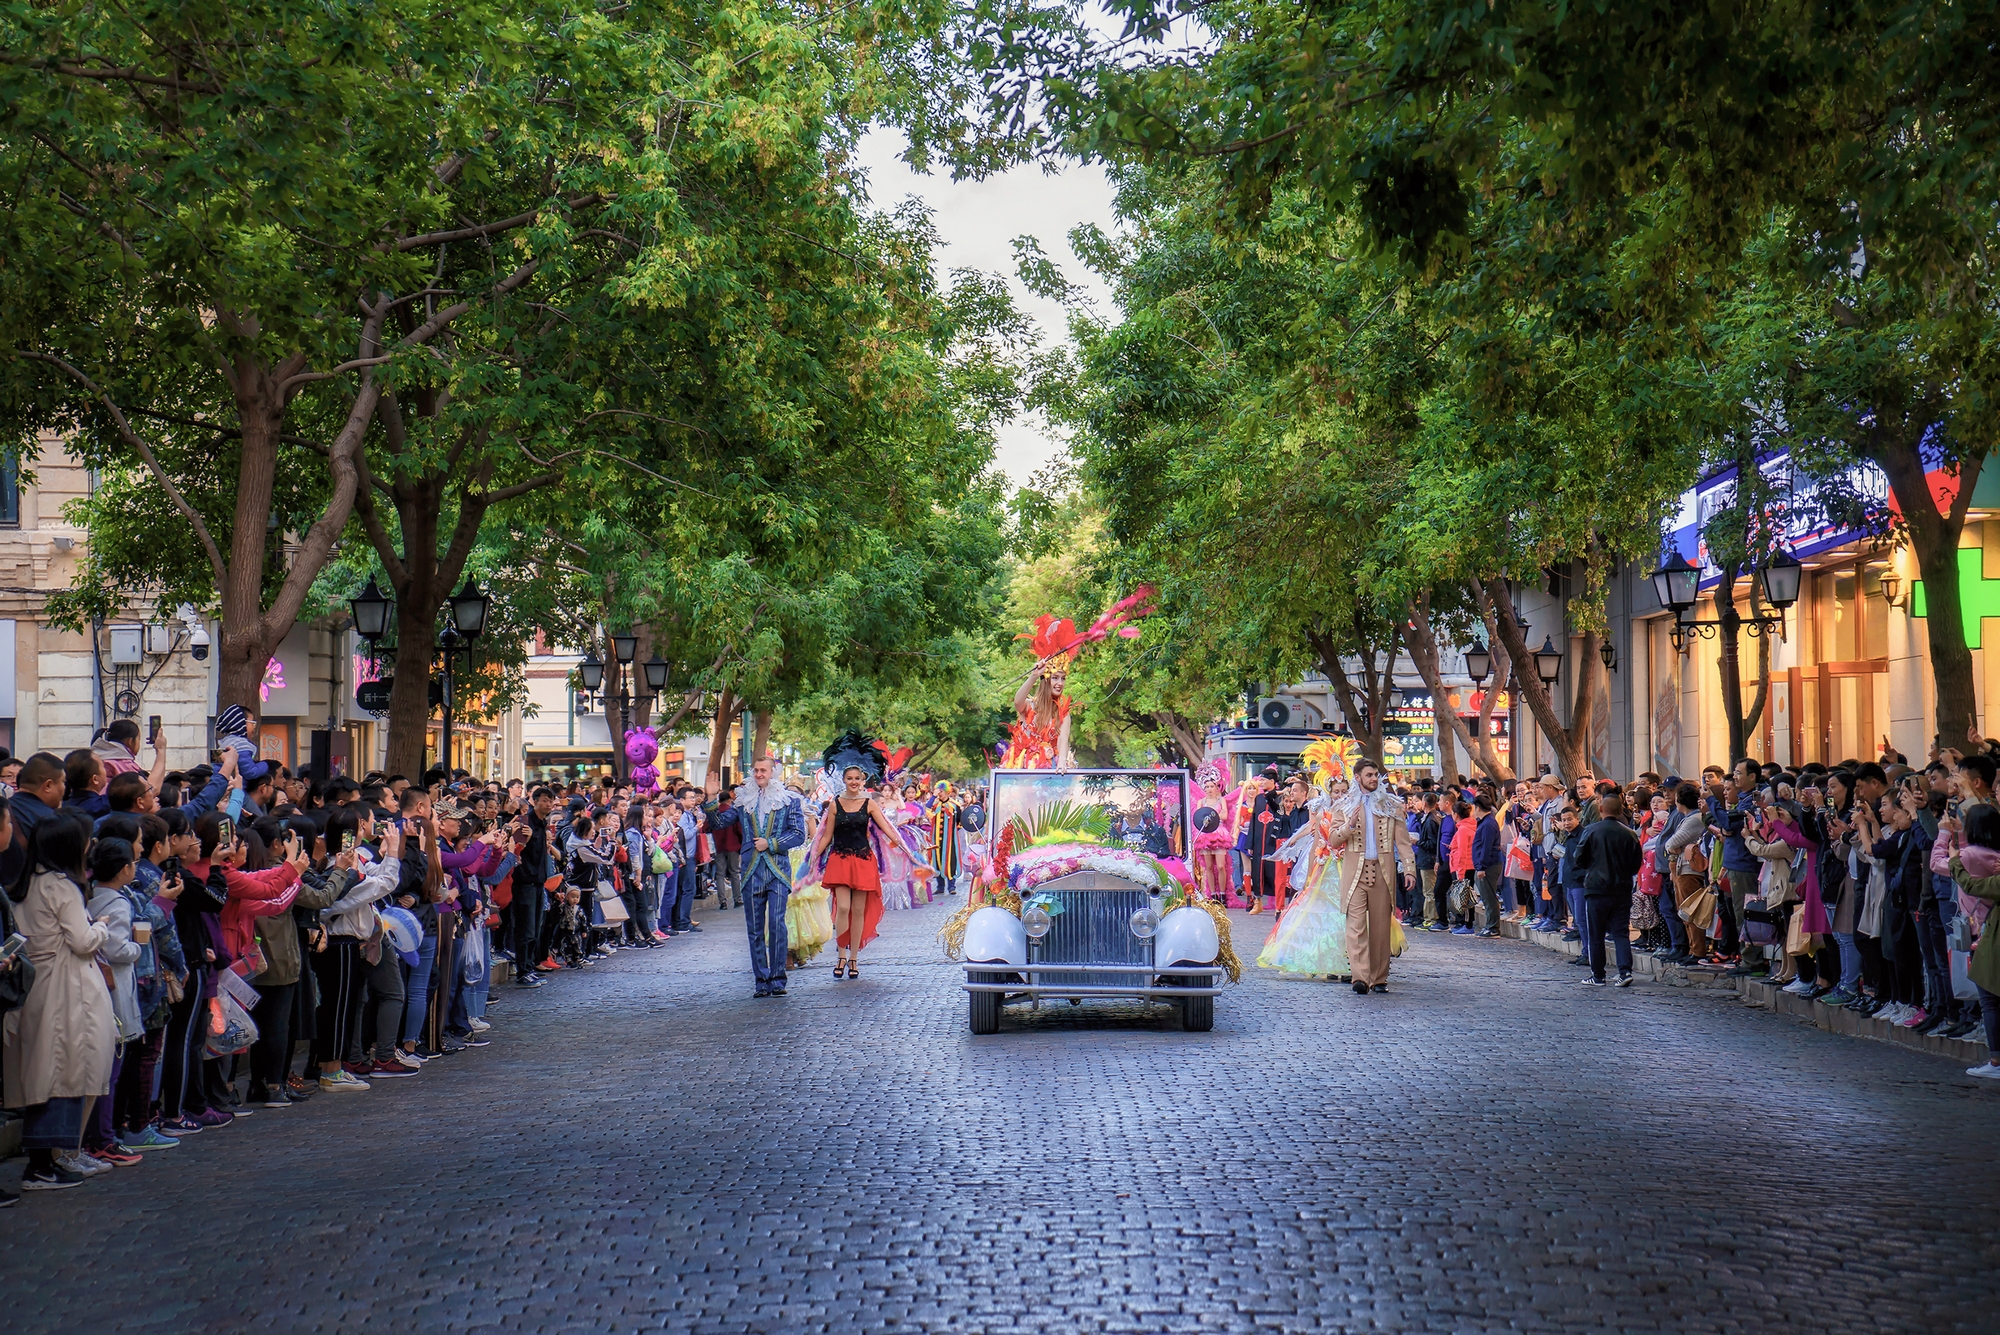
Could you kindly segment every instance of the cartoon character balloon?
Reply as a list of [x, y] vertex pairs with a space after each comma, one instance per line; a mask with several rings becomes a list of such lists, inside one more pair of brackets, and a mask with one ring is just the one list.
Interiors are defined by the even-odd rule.
[[658, 742], [649, 730], [641, 729], [627, 733], [624, 746], [625, 756], [630, 763], [633, 785], [640, 791], [649, 792], [659, 786], [658, 775], [653, 763], [659, 752]]

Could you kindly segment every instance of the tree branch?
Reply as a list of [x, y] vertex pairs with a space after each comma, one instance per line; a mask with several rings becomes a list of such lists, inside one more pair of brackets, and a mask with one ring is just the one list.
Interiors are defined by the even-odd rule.
[[190, 523], [202, 543], [219, 589], [226, 581], [226, 564], [217, 544], [205, 522], [164, 469], [150, 445], [138, 435], [105, 390], [64, 359], [50, 354], [29, 351], [18, 355], [55, 366], [78, 382], [101, 403], [112, 419], [122, 439], [136, 451], [176, 508]]

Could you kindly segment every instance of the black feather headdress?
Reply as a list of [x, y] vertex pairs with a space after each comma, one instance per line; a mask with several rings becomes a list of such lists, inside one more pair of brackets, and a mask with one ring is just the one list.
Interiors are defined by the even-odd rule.
[[836, 777], [850, 767], [858, 767], [872, 780], [879, 782], [884, 778], [887, 768], [887, 756], [880, 743], [870, 740], [858, 729], [849, 729], [838, 737], [824, 750], [822, 758], [827, 770]]

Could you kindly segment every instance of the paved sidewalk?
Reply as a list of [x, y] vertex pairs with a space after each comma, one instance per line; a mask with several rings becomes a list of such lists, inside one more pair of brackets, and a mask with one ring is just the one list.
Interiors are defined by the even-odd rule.
[[[1732, 977], [1722, 971], [1669, 964], [1650, 955], [1635, 952], [1635, 975], [1666, 986], [1717, 989], [1737, 994], [1745, 1003], [1807, 1022], [1824, 1031], [1887, 1042], [1950, 1061], [1962, 1068], [1985, 1062], [1989, 1056], [1983, 1038], [1948, 1039], [1926, 1035], [1842, 1008], [1830, 1007], [1784, 991], [1783, 987], [1747, 977]], [[1581, 943], [1563, 940], [1560, 933], [1532, 931], [1522, 922], [1504, 919], [1500, 925], [1502, 936], [1529, 942], [1572, 959], [1581, 954]]]

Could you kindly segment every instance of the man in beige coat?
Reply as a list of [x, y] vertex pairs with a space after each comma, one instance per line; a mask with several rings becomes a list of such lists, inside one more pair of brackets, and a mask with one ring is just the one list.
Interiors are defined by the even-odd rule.
[[1381, 786], [1381, 770], [1373, 761], [1363, 760], [1356, 765], [1354, 804], [1344, 821], [1334, 829], [1330, 843], [1342, 848], [1342, 906], [1347, 918], [1347, 950], [1354, 990], [1360, 994], [1385, 991], [1390, 962], [1392, 909], [1399, 865], [1415, 878], [1413, 843], [1403, 816], [1403, 801]]

